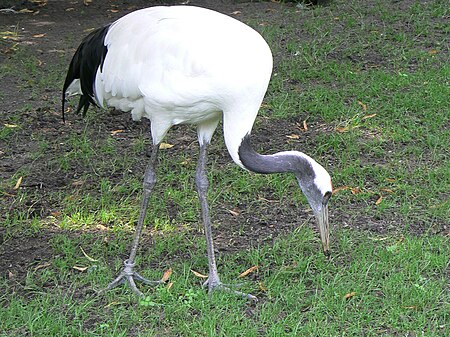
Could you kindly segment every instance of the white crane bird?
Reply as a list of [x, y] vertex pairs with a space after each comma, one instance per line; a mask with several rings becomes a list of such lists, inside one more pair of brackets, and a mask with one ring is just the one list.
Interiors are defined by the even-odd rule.
[[[155, 169], [159, 145], [170, 128], [178, 124], [195, 124], [197, 128], [200, 151], [196, 173], [196, 182], [205, 230], [209, 268], [209, 276], [206, 283], [210, 292], [216, 289], [231, 290], [221, 283], [216, 265], [207, 196], [208, 182], [206, 171], [207, 149], [218, 123], [222, 118], [225, 143], [231, 157], [236, 164], [247, 170], [264, 174], [286, 172], [294, 174], [316, 217], [325, 254], [329, 256], [328, 202], [332, 193], [331, 178], [327, 171], [309, 156], [297, 151], [289, 151], [268, 155], [258, 154], [251, 146], [250, 135], [253, 124], [267, 89], [272, 70], [272, 56], [270, 48], [260, 34], [240, 21], [208, 9], [190, 6], [162, 6], [138, 10], [123, 17], [111, 24], [94, 31], [84, 39], [73, 56], [63, 88], [63, 120], [65, 96], [81, 94], [77, 111], [83, 110], [83, 116], [91, 103], [103, 107], [107, 106], [131, 112], [133, 120], [140, 120], [143, 116], [150, 120], [153, 145], [151, 156], [144, 178], [144, 192], [140, 215], [129, 258], [124, 261], [125, 266], [122, 272], [106, 289], [110, 289], [126, 280], [134, 292], [143, 297], [135, 283], [135, 279], [151, 285], [162, 281], [148, 281], [134, 270], [136, 253], [151, 193], [156, 181]], [[253, 300], [257, 297], [232, 290]]]

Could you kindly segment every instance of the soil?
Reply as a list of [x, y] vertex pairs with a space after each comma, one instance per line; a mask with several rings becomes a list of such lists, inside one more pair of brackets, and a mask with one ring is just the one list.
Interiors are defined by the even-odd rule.
[[[17, 111], [27, 104], [32, 103], [32, 108], [23, 112], [19, 122], [24, 128], [17, 132], [16, 141], [7, 149], [1, 149], [0, 178], [6, 180], [24, 167], [30, 172], [20, 188], [35, 196], [24, 204], [16, 190], [8, 190], [1, 203], [0, 219], [5, 220], [6, 214], [15, 214], [13, 209], [27, 207], [29, 216], [44, 219], [58, 211], [61, 201], [58, 197], [71, 189], [86, 168], [81, 165], [69, 171], [48, 171], [48, 164], [64, 150], [64, 141], [68, 136], [69, 131], [78, 130], [80, 134], [86, 126], [78, 115], [71, 114], [64, 125], [61, 120], [59, 99], [62, 93], [51, 89], [35, 98], [28, 89], [36, 79], [16, 78], [5, 76], [0, 84], [0, 88], [4, 96], [1, 114], [6, 117], [10, 111]], [[112, 1], [89, 1], [87, 6], [81, 1], [0, 1], [0, 8], [12, 8], [0, 14], [0, 31], [6, 31], [19, 27], [21, 37], [19, 43], [27, 45], [42, 63], [42, 68], [49, 64], [63, 62], [68, 65], [75, 48], [88, 30], [109, 23], [133, 10], [159, 4], [179, 4], [179, 1], [150, 1], [146, 0]], [[265, 206], [240, 204], [238, 220], [230, 216], [229, 205], [220, 205], [214, 212], [214, 221], [221, 224], [214, 229], [215, 244], [218, 250], [223, 252], [241, 250], [266, 242], [270, 242], [280, 234], [292, 232], [299, 224], [312, 219], [306, 206], [302, 209], [275, 200]], [[52, 259], [56, 253], [51, 243], [55, 235], [63, 233], [70, 237], [77, 237], [81, 232], [63, 230], [49, 224], [48, 229], [17, 235], [0, 226], [0, 272], [3, 277], [14, 277], [18, 283], [23, 281], [29, 271]], [[282, 22], [283, 6], [295, 6], [273, 2], [246, 2], [223, 0], [197, 0], [189, 3], [232, 15], [241, 20], [263, 18], [267, 21]], [[148, 133], [148, 122], [138, 123], [132, 121], [129, 114], [114, 113], [108, 114], [96, 121], [92, 135], [96, 137], [117, 129], [126, 130], [119, 143], [118, 153], [128, 151], [136, 136]], [[254, 133], [254, 144], [260, 144], [261, 149], [268, 152], [288, 148], [286, 134], [299, 133], [298, 119], [269, 124], [266, 120], [258, 120]], [[330, 221], [344, 227], [349, 226], [379, 232], [391, 231], [397, 225], [394, 219], [378, 219], [374, 216], [359, 214], [358, 221], [353, 221], [354, 212], [332, 212]], [[195, 158], [198, 150], [195, 132], [184, 127], [176, 127], [169, 138], [175, 146], [173, 152], [176, 157], [177, 151], [188, 152]], [[310, 124], [307, 136], [296, 141], [299, 149], [311, 147], [316, 133], [327, 132], [327, 127], [317, 120]], [[210, 159], [217, 165], [230, 165], [230, 159], [223, 145], [216, 141], [210, 152]], [[50, 144], [44, 156], [36, 158], [32, 155], [38, 148], [40, 139], [49, 140]], [[11, 56], [10, 45], [1, 45], [0, 61]], [[112, 172], [108, 177], [113, 183], [123, 178], [121, 172]], [[411, 225], [411, 230], [421, 233], [426, 229], [419, 223]], [[145, 163], [143, 159], [141, 167], [135, 167], [136, 172], [144, 172]], [[270, 199], [270, 187], [266, 188], [263, 198]], [[144, 242], [151, 243], [150, 235], [144, 232]], [[363, 205], [354, 204], [347, 207], [355, 209]], [[176, 212], [178, 208], [174, 204], [171, 212]], [[113, 235], [98, 232], [102, 236]], [[192, 235], [201, 235], [200, 231]]]

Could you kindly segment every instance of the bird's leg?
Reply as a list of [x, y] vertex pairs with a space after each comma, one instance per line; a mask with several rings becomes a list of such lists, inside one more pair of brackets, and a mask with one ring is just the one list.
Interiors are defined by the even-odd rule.
[[156, 176], [155, 169], [157, 156], [159, 148], [159, 143], [153, 146], [150, 160], [144, 176], [144, 192], [141, 207], [141, 212], [139, 217], [129, 258], [124, 261], [124, 268], [117, 278], [113, 281], [103, 290], [101, 292], [111, 289], [127, 280], [131, 288], [137, 295], [144, 297], [144, 295], [136, 286], [135, 280], [140, 281], [146, 284], [154, 285], [163, 283], [163, 280], [153, 281], [147, 280], [134, 270], [136, 254], [140, 239], [151, 193], [156, 182]]
[[211, 221], [207, 197], [209, 183], [206, 170], [207, 154], [207, 144], [205, 143], [200, 146], [200, 152], [196, 175], [196, 183], [202, 211], [202, 219], [204, 224], [207, 246], [207, 250], [209, 269], [209, 275], [207, 280], [204, 285], [204, 286], [208, 285], [208, 289], [209, 293], [215, 290], [219, 289], [232, 292], [238, 295], [246, 297], [253, 300], [257, 300], [256, 296], [233, 290], [221, 283], [218, 273], [216, 264], [212, 234]]

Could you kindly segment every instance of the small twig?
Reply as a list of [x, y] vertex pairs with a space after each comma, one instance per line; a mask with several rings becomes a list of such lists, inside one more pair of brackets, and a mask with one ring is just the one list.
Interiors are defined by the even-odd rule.
[[17, 14], [21, 12], [15, 10], [11, 7], [12, 8], [0, 9], [0, 13], [8, 13]]

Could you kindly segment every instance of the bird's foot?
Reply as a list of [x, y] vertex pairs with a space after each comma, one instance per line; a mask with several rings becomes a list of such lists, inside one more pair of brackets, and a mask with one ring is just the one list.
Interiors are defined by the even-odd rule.
[[250, 293], [246, 293], [242, 292], [232, 289], [232, 287], [238, 287], [242, 285], [242, 284], [233, 285], [227, 284], [223, 284], [220, 280], [212, 279], [211, 281], [209, 277], [205, 282], [204, 281], [203, 287], [208, 287], [208, 291], [210, 295], [213, 291], [220, 290], [233, 293], [239, 296], [244, 297], [250, 300], [257, 302], [258, 298]]
[[137, 288], [135, 280], [150, 285], [157, 285], [165, 282], [162, 280], [152, 281], [145, 278], [135, 271], [133, 270], [135, 263], [125, 259], [124, 264], [124, 268], [117, 278], [112, 281], [106, 288], [99, 291], [98, 293], [101, 294], [107, 291], [112, 289], [118, 285], [127, 282], [131, 288], [134, 293], [143, 298], [146, 296]]

